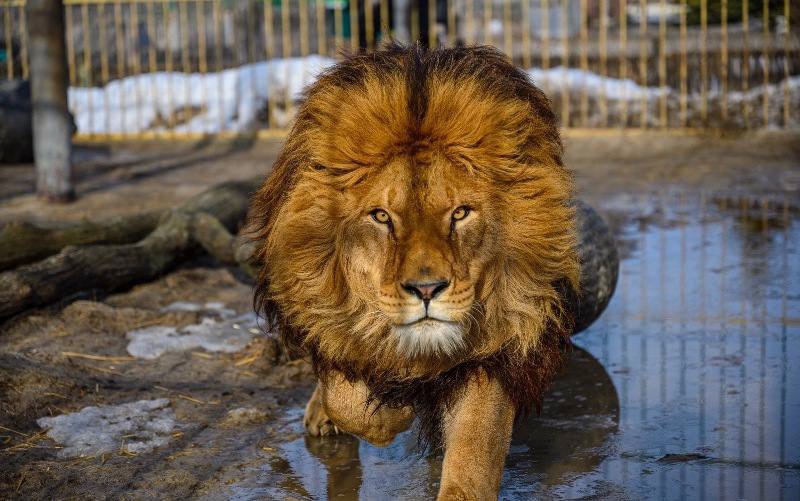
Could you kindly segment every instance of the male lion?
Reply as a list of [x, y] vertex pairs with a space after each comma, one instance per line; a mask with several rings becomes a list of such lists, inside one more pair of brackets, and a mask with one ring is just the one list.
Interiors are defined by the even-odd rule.
[[262, 242], [258, 256], [263, 265], [257, 284], [256, 304], [279, 329], [286, 343], [309, 353], [320, 380], [306, 408], [305, 425], [313, 436], [347, 431], [380, 446], [386, 445], [417, 416], [427, 438], [445, 449], [439, 499], [496, 499], [515, 416], [540, 403], [543, 390], [562, 362], [561, 349], [574, 321], [564, 304], [565, 291], [577, 290], [578, 264], [571, 174], [562, 166], [562, 147], [555, 118], [543, 93], [498, 51], [487, 47], [432, 49], [391, 45], [377, 52], [350, 56], [326, 72], [308, 88], [294, 126], [268, 180], [254, 197], [252, 216]]

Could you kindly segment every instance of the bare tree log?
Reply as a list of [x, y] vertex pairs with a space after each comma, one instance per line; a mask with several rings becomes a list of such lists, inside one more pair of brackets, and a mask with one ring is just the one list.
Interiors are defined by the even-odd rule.
[[130, 216], [119, 216], [96, 221], [85, 221], [56, 228], [46, 228], [26, 222], [11, 222], [0, 229], [0, 271], [36, 261], [57, 253], [62, 249], [70, 245], [115, 244], [133, 243], [140, 240], [155, 229], [164, 211], [152, 211]]
[[71, 162], [71, 147], [72, 125], [68, 110], [67, 95], [67, 69], [65, 39], [64, 9], [62, 0], [31, 0], [26, 3], [26, 9], [30, 55], [31, 92], [32, 97], [34, 156], [37, 172], [37, 193], [48, 200], [63, 202], [74, 198]]
[[187, 251], [191, 242], [189, 227], [190, 215], [181, 211], [173, 211], [153, 232], [139, 243], [126, 245], [99, 245], [79, 247], [67, 247], [58, 254], [35, 264], [21, 267], [16, 270], [0, 274], [0, 318], [10, 316], [30, 308], [51, 303], [84, 291], [94, 290], [111, 291], [143, 281], [151, 280], [163, 273]]
[[[261, 179], [247, 181], [223, 183], [189, 200], [179, 208], [167, 213], [154, 231], [138, 243], [123, 245], [96, 245], [64, 248], [60, 253], [37, 263], [20, 267], [0, 274], [0, 319], [14, 315], [27, 309], [56, 302], [82, 292], [95, 291], [108, 292], [153, 279], [164, 273], [186, 256], [203, 248], [192, 235], [196, 216], [203, 212], [215, 221], [201, 217], [211, 230], [197, 232], [211, 249], [223, 249], [226, 244], [232, 250], [235, 238], [231, 234], [245, 218], [250, 194], [257, 188]], [[222, 255], [228, 259], [236, 259], [236, 253], [231, 251]], [[219, 243], [209, 243], [208, 235], [221, 239]]]
[[192, 223], [192, 234], [196, 241], [204, 250], [218, 261], [227, 265], [236, 264], [234, 244], [235, 238], [218, 219], [207, 213], [198, 213], [193, 216]]
[[223, 264], [240, 266], [244, 271], [252, 277], [256, 277], [258, 270], [254, 259], [255, 245], [250, 239], [233, 235], [214, 217], [207, 213], [198, 213], [193, 216], [192, 227], [192, 237], [207, 253]]

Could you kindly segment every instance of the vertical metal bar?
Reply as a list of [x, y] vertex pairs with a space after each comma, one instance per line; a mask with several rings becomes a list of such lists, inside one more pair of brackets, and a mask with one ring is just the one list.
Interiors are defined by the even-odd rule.
[[484, 38], [484, 44], [491, 45], [493, 42], [491, 30], [492, 12], [492, 0], [484, 0], [483, 4]]
[[437, 25], [436, 20], [436, 4], [437, 0], [427, 0], [428, 33], [428, 43], [429, 47], [433, 48], [437, 46], [438, 44], [436, 29]]
[[[324, 0], [315, 0], [316, 16], [316, 25], [318, 48], [319, 55], [327, 55], [327, 39]], [[266, 12], [267, 6], [265, 1], [264, 9]], [[265, 30], [267, 25], [265, 20]], [[382, 0], [385, 2], [388, 0]]]
[[258, 83], [255, 65], [257, 61], [256, 46], [256, 28], [255, 17], [257, 6], [256, 0], [248, 0], [246, 5], [247, 11], [246, 27], [247, 31], [245, 35], [247, 40], [246, 57], [246, 64], [251, 65], [250, 78], [250, 84], [254, 100], [258, 96]]
[[27, 22], [24, 3], [18, 7], [19, 19], [20, 60], [22, 69], [22, 79], [29, 79], [28, 49]]
[[562, 70], [562, 86], [561, 90], [562, 100], [562, 117], [561, 124], [564, 128], [569, 127], [570, 121], [570, 99], [567, 79], [569, 64], [568, 24], [569, 6], [569, 0], [562, 0], [561, 5], [561, 31], [562, 53], [561, 62]]
[[[69, 86], [76, 86], [75, 64], [75, 53], [72, 24], [73, 19], [72, 6], [66, 5], [64, 6], [65, 18], [65, 33], [66, 41], [67, 61]], [[69, 95], [68, 97], [68, 108], [73, 109], [69, 104]]]
[[[197, 25], [198, 49], [198, 69], [202, 79], [202, 86], [200, 84], [202, 108], [202, 112], [207, 115], [210, 107], [208, 100], [209, 93], [208, 90], [208, 80], [207, 76], [208, 71], [207, 48], [206, 21], [205, 11], [206, 5], [206, 1], [201, 1], [195, 4], [195, 13]], [[211, 132], [204, 126], [202, 132], [206, 133]]]
[[[91, 32], [89, 28], [89, 5], [85, 3], [81, 5], [81, 23], [83, 34], [83, 58], [82, 71], [84, 80], [83, 84], [88, 88], [92, 88], [92, 65]], [[90, 93], [87, 100], [88, 119], [90, 134], [94, 134], [95, 125], [94, 106], [92, 98], [94, 94]]]
[[374, 20], [372, 0], [364, 0], [365, 37], [366, 47], [369, 50], [373, 49], [375, 45]]
[[701, 33], [700, 40], [700, 87], [701, 100], [700, 107], [701, 118], [703, 126], [707, 124], [707, 109], [708, 105], [707, 100], [707, 82], [708, 78], [707, 69], [707, 31], [708, 17], [707, 0], [700, 0]]
[[[225, 127], [224, 104], [223, 74], [222, 73], [224, 67], [223, 60], [223, 53], [224, 55], [221, 22], [222, 24], [221, 7], [221, 0], [214, 0], [212, 13], [214, 30], [215, 54], [215, 67], [217, 75], [217, 83], [218, 105], [219, 109], [218, 122], [219, 132], [223, 131]], [[267, 36], [268, 30], [271, 29], [271, 23], [267, 24], [265, 20], [265, 39]], [[271, 2], [265, 2], [265, 8]]]
[[[454, 47], [456, 43], [457, 33], [457, 22], [455, 9], [453, 3], [456, 0], [445, 0], [445, 4], [447, 12], [447, 43], [449, 47]], [[526, 4], [528, 0], [524, 0], [522, 4]], [[527, 32], [524, 32], [523, 37], [527, 36]]]
[[281, 0], [281, 24], [282, 46], [282, 56], [284, 59], [291, 57], [291, 37], [290, 14], [290, 9], [289, 0]]
[[[148, 60], [147, 71], [153, 75], [157, 70], [157, 55], [155, 42], [156, 40], [156, 32], [154, 6], [152, 2], [146, 4], [145, 18], [148, 43]], [[156, 116], [158, 116], [159, 109], [158, 104], [158, 98], [159, 94], [156, 79], [152, 76], [149, 90], [150, 92], [150, 100], [152, 105], [156, 111]]]
[[72, 29], [73, 23], [73, 6], [68, 5], [63, 8], [65, 8], [65, 15], [66, 41], [69, 80], [70, 86], [76, 86], [76, 76], [75, 71], [76, 63], [75, 59], [74, 34]]
[[[124, 78], [126, 70], [125, 44], [124, 37], [124, 28], [122, 12], [122, 6], [120, 1], [116, 1], [114, 5], [114, 20], [115, 30], [116, 62], [117, 78], [120, 79]], [[127, 128], [126, 125], [126, 112], [122, 97], [122, 93], [120, 92], [119, 106], [120, 116], [120, 132], [125, 133]], [[72, 22], [68, 22], [69, 27]]]
[[666, 128], [668, 124], [667, 109], [667, 95], [666, 74], [667, 70], [666, 57], [666, 0], [660, 0], [659, 33], [659, 58], [658, 62], [659, 82], [660, 91], [659, 108], [660, 124], [661, 128]]
[[[169, 1], [165, 0], [162, 4], [163, 21], [165, 38], [165, 64], [166, 78], [169, 83], [175, 80], [171, 74], [173, 70], [172, 47], [170, 32], [170, 19], [171, 17]], [[173, 91], [174, 87], [169, 84], [166, 92], [168, 116], [167, 117], [167, 125], [170, 132], [174, 128], [173, 97]]]
[[474, 19], [475, 21], [474, 10], [474, 0], [464, 0], [466, 5], [465, 6], [466, 28], [466, 36], [465, 36], [467, 44], [470, 45], [474, 44], [475, 40], [475, 26]]
[[542, 65], [543, 69], [548, 69], [550, 65], [549, 17], [549, 0], [541, 0], [541, 4], [542, 14], [541, 19], [542, 23], [541, 28], [543, 48], [542, 49]]
[[[588, 0], [580, 0], [579, 6], [580, 26], [580, 67], [584, 74], [584, 81], [588, 71], [588, 4]], [[580, 106], [581, 126], [587, 127], [588, 123], [588, 92], [587, 85], [581, 85]]]
[[764, 88], [762, 104], [763, 114], [763, 121], [765, 127], [769, 125], [769, 81], [770, 71], [769, 67], [770, 61], [770, 49], [769, 51], [770, 41], [769, 12], [769, 0], [763, 0], [763, 13], [762, 23], [763, 27], [762, 56], [763, 82]]
[[4, 5], [3, 12], [4, 21], [5, 43], [7, 57], [6, 60], [6, 78], [11, 81], [14, 77], [13, 51], [12, 40], [11, 17], [10, 13], [11, 9], [11, 5]]
[[680, 30], [679, 34], [680, 44], [680, 67], [679, 71], [680, 85], [680, 126], [686, 128], [688, 119], [688, 72], [687, 49], [687, 0], [681, 0], [680, 5]]
[[[274, 56], [274, 49], [273, 34], [274, 27], [273, 22], [273, 10], [271, 1], [265, 1], [263, 4], [264, 41], [265, 49], [265, 53], [267, 60], [271, 60]], [[318, 5], [324, 5], [321, 0]]]
[[531, 53], [530, 30], [531, 26], [530, 5], [531, 0], [521, 0], [522, 12], [522, 20], [523, 24], [522, 31], [522, 55], [523, 65], [525, 69], [531, 68]]
[[360, 35], [358, 13], [358, 6], [359, 0], [348, 0], [349, 4], [350, 30], [350, 44], [352, 52], [358, 52]]
[[[639, 5], [639, 72], [640, 84], [644, 87], [648, 87], [648, 44], [649, 42], [647, 32], [647, 0], [640, 0]], [[643, 92], [641, 96], [641, 104], [640, 127], [645, 129], [648, 124], [647, 119], [648, 109], [647, 92]]]
[[381, 36], [382, 40], [388, 40], [391, 36], [391, 31], [389, 13], [389, 5], [388, 0], [380, 0], [380, 8]]
[[338, 53], [343, 47], [343, 20], [342, 7], [341, 2], [336, 2], [334, 9], [334, 31], [335, 51]]
[[509, 58], [513, 61], [514, 60], [513, 53], [512, 37], [513, 33], [513, 26], [511, 6], [511, 0], [504, 0], [503, 7], [503, 15], [504, 19], [503, 23], [504, 41], [504, 49]]
[[607, 24], [608, 18], [608, 0], [599, 0], [600, 12], [599, 53], [600, 70], [600, 74], [604, 77], [602, 81], [600, 100], [601, 126], [606, 128], [608, 120], [608, 102], [605, 76], [608, 77], [607, 58], [607, 34], [608, 28]]
[[143, 128], [141, 109], [140, 77], [141, 71], [141, 58], [140, 47], [138, 11], [139, 7], [139, 3], [131, 3], [129, 7], [131, 26], [133, 49], [132, 72], [134, 76], [135, 90], [136, 128], [135, 132], [140, 132]]
[[247, 45], [244, 59], [246, 64], [251, 65], [250, 78], [250, 89], [253, 93], [254, 100], [258, 93], [258, 78], [256, 74], [255, 64], [257, 59], [256, 54], [256, 23], [255, 19], [258, 12], [258, 5], [257, 0], [248, 0], [246, 7], [247, 20], [245, 22], [245, 36], [247, 40]]
[[[627, 0], [619, 0], [619, 9], [620, 29], [619, 38], [620, 48], [619, 71], [621, 80], [627, 79], [628, 56], [627, 43]], [[621, 126], [627, 127], [628, 123], [628, 111], [627, 96], [623, 96], [619, 103], [620, 108]]]
[[[106, 8], [106, 4], [104, 3], [99, 5], [99, 15], [100, 19], [99, 26], [99, 42], [101, 70], [101, 79], [104, 86], [109, 82], [110, 78], [106, 22], [107, 15]], [[108, 92], [103, 92], [104, 124], [104, 132], [110, 133], [110, 109]]]
[[[282, 53], [284, 60], [285, 73], [284, 78], [287, 83], [284, 96], [284, 104], [287, 117], [291, 116], [293, 105], [291, 93], [291, 88], [288, 84], [289, 80], [289, 62], [285, 60], [290, 58], [292, 51], [290, 34], [291, 36], [290, 13], [290, 9], [289, 0], [281, 0], [281, 31], [283, 39], [282, 44]], [[351, 4], [356, 0], [350, 0]]]
[[300, 39], [300, 52], [301, 56], [305, 56], [309, 54], [309, 38], [308, 15], [308, 0], [299, 0], [299, 17]]
[[[148, 40], [148, 72], [153, 73], [157, 71], [157, 55], [155, 42], [156, 38], [155, 15], [154, 10], [154, 6], [152, 2], [148, 2], [146, 5], [146, 28]], [[103, 29], [101, 25], [101, 30]]]
[[[750, 87], [750, 8], [748, 0], [742, 0], [742, 90], [745, 95]], [[750, 105], [746, 99], [742, 99], [742, 117], [744, 121], [744, 125], [746, 129], [750, 129]]]
[[195, 10], [197, 26], [198, 46], [198, 69], [201, 74], [205, 74], [208, 72], [207, 53], [206, 25], [205, 12], [205, 1], [196, 2], [196, 8]]
[[723, 126], [728, 117], [728, 18], [728, 0], [721, 0], [720, 11], [721, 18], [720, 23], [721, 36], [720, 73], [721, 101], [721, 117], [723, 122]]
[[[749, 30], [749, 0], [742, 0], [742, 26], [743, 34], [742, 73], [742, 88], [743, 94], [746, 94], [749, 88], [750, 70]], [[742, 99], [742, 111], [745, 128], [750, 128], [750, 106], [747, 99]]]
[[790, 71], [789, 64], [789, 42], [791, 26], [790, 11], [790, 0], [784, 0], [784, 16], [786, 24], [785, 32], [783, 38], [783, 43], [784, 53], [783, 57], [784, 75], [783, 102], [783, 119], [784, 127], [788, 127], [790, 118], [789, 84]]
[[185, 2], [178, 2], [179, 16], [179, 29], [181, 41], [181, 56], [183, 76], [184, 77], [185, 105], [189, 110], [189, 98], [191, 95], [190, 78], [191, 74], [190, 49], [190, 39], [188, 23], [188, 17], [187, 6]]

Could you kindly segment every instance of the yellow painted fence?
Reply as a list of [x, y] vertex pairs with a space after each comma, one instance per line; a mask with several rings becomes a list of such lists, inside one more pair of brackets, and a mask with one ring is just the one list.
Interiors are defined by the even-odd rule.
[[[800, 128], [800, 41], [798, 37], [798, 7], [787, 0], [130, 0], [64, 0], [70, 87], [70, 104], [80, 136], [88, 138], [180, 137], [244, 133], [279, 134], [290, 124], [302, 87], [344, 53], [372, 49], [388, 38], [434, 46], [493, 44], [506, 53], [550, 96], [564, 127], [601, 128]], [[0, 80], [29, 77], [24, 0], [0, 0]]]

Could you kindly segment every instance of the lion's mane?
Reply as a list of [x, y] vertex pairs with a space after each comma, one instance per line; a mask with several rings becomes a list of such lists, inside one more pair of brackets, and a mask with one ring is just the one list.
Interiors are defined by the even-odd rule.
[[[377, 401], [390, 406], [413, 405], [429, 435], [435, 438], [441, 413], [475, 373], [481, 370], [499, 379], [521, 413], [540, 403], [543, 391], [562, 363], [563, 349], [571, 329], [571, 318], [565, 308], [565, 292], [577, 290], [578, 264], [575, 249], [574, 213], [568, 202], [572, 195], [572, 178], [562, 163], [562, 147], [555, 117], [546, 96], [500, 53], [489, 47], [430, 49], [390, 45], [377, 52], [350, 56], [324, 73], [306, 91], [295, 122], [269, 178], [253, 198], [250, 221], [260, 244], [258, 257], [263, 264], [256, 284], [255, 307], [278, 329], [287, 346], [310, 356], [321, 379], [332, 370], [341, 371], [348, 379], [365, 381]], [[363, 181], [369, 171], [395, 155], [411, 154], [422, 148], [437, 148], [454, 164], [463, 166], [465, 173], [489, 180], [497, 195], [503, 232], [494, 256], [476, 287], [475, 323], [468, 351], [447, 359], [432, 357], [407, 360], [381, 335], [389, 327], [370, 316], [370, 305], [355, 299], [342, 271], [347, 255], [342, 255], [341, 226], [355, 215], [341, 214], [335, 204], [336, 194]]]

